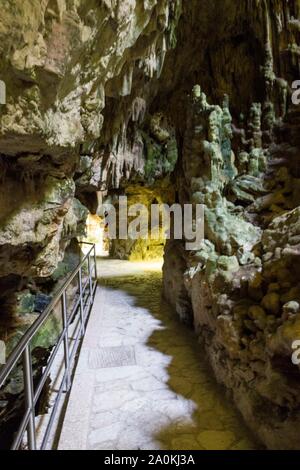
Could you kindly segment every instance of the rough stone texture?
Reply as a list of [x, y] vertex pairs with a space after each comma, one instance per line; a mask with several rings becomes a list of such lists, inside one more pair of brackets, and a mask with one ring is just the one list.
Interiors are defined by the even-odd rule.
[[[177, 123], [180, 141], [177, 183], [180, 202], [200, 203], [205, 205], [205, 240], [198, 252], [186, 252], [180, 242], [172, 241], [166, 246], [164, 272], [164, 295], [174, 306], [180, 318], [193, 323], [201, 341], [205, 347], [217, 379], [230, 390], [246, 421], [269, 448], [298, 449], [300, 442], [296, 430], [299, 425], [299, 367], [292, 363], [292, 342], [299, 338], [299, 150], [299, 110], [291, 104], [290, 86], [298, 71], [298, 2], [224, 2], [214, 11], [217, 2], [210, 2], [208, 17], [201, 18], [191, 6], [184, 9], [177, 48], [170, 58], [176, 65], [178, 85], [176, 96], [169, 105], [170, 112], [175, 115], [176, 104], [180, 106], [185, 119], [183, 124]], [[198, 38], [211, 38], [206, 57], [200, 58], [193, 71], [191, 63], [184, 69], [180, 48], [188, 54], [184, 40], [190, 20], [202, 31]], [[189, 90], [189, 97], [185, 105], [183, 96], [186, 86], [192, 83], [187, 77], [197, 79], [201, 85]], [[216, 18], [220, 19], [217, 34], [211, 31]], [[188, 11], [196, 13], [192, 21], [187, 15]], [[195, 49], [191, 47], [190, 54], [195, 54]], [[168, 78], [168, 63], [165, 69]], [[211, 105], [212, 100], [220, 104]]]
[[[59, 445], [60, 450], [88, 449], [103, 450], [213, 450], [258, 449], [259, 445], [247, 430], [239, 415], [211, 376], [209, 368], [202, 356], [203, 352], [191, 330], [182, 326], [172, 315], [172, 309], [161, 298], [161, 272], [154, 263], [133, 263], [117, 260], [102, 260], [100, 285], [83, 345], [74, 383], [68, 405]], [[81, 405], [83, 399], [85, 403], [84, 411]]]
[[[7, 317], [6, 304], [10, 301], [10, 311], [22, 309], [23, 297], [34, 295], [36, 290], [43, 291], [45, 282], [52, 282], [58, 264], [62, 262], [71, 240], [83, 235], [88, 208], [94, 213], [97, 209], [96, 190], [118, 188], [131, 177], [151, 185], [156, 177], [167, 177], [174, 168], [177, 156], [177, 150], [174, 130], [169, 128], [162, 115], [148, 115], [143, 124], [147, 109], [145, 86], [159, 78], [167, 50], [175, 46], [175, 31], [180, 11], [180, 1], [159, 0], [85, 1], [45, 0], [41, 2], [15, 0], [11, 2], [1, 1], [0, 40], [0, 77], [6, 83], [7, 103], [0, 106], [0, 168], [2, 189], [0, 197], [0, 284], [3, 288], [0, 293], [4, 309], [1, 313]], [[6, 331], [2, 331], [1, 336], [6, 337]], [[12, 291], [15, 305], [11, 301]]]

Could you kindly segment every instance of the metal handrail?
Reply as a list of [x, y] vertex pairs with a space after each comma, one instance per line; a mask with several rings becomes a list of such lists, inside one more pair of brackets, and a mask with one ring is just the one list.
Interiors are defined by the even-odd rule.
[[[48, 424], [43, 437], [41, 448], [45, 448], [58, 406], [59, 401], [63, 391], [69, 392], [71, 385], [71, 369], [80, 343], [84, 335], [87, 321], [94, 301], [97, 283], [97, 265], [95, 244], [84, 242], [81, 243], [92, 246], [72, 273], [68, 277], [44, 311], [26, 332], [16, 347], [9, 356], [6, 363], [0, 370], [0, 390], [4, 385], [22, 357], [23, 363], [24, 395], [25, 411], [20, 425], [16, 433], [11, 449], [17, 449], [21, 445], [27, 429], [28, 445], [29, 450], [37, 450], [36, 440], [37, 436], [35, 417], [35, 407], [42, 392], [49, 373], [62, 343], [64, 347], [64, 372], [59, 389]], [[34, 391], [31, 346], [31, 341], [48, 319], [59, 302], [61, 302], [62, 321], [63, 329], [54, 346], [47, 365], [37, 386]], [[69, 316], [68, 314], [66, 291], [77, 275], [78, 279], [78, 297]], [[74, 327], [74, 331], [78, 330], [71, 353], [69, 349], [69, 328], [79, 311], [80, 315]], [[83, 286], [82, 277], [82, 269], [87, 262], [87, 280]], [[94, 262], [92, 266], [91, 257]]]

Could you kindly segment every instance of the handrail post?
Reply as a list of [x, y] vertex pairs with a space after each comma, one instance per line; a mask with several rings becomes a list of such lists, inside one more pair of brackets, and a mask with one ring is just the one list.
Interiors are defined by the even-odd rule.
[[67, 312], [66, 291], [64, 291], [61, 298], [62, 306], [62, 313], [64, 337], [64, 360], [65, 364], [66, 384], [66, 392], [68, 392], [70, 388], [70, 367], [69, 348], [68, 327]]
[[80, 304], [80, 308], [81, 324], [81, 328], [82, 336], [84, 336], [85, 332], [85, 323], [84, 314], [83, 297], [82, 278], [82, 268], [80, 267], [78, 275], [79, 283], [79, 288]]
[[89, 282], [90, 300], [90, 305], [94, 304], [93, 303], [93, 293], [92, 278], [91, 265], [90, 256], [90, 252], [88, 255], [88, 270]]
[[97, 270], [97, 261], [96, 250], [96, 246], [95, 244], [93, 249], [94, 251], [94, 255], [95, 271], [95, 281], [97, 282], [98, 277]]
[[23, 368], [24, 384], [24, 388], [25, 406], [27, 410], [30, 409], [30, 414], [27, 428], [28, 442], [28, 446], [29, 450], [36, 450], [36, 441], [35, 418], [34, 395], [32, 365], [30, 349], [30, 345], [28, 344], [25, 349], [23, 353]]

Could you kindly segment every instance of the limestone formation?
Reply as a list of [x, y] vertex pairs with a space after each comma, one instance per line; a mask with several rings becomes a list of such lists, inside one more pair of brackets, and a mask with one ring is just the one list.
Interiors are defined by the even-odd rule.
[[[299, 449], [300, 367], [292, 362], [293, 342], [300, 339], [300, 169], [300, 107], [292, 104], [292, 82], [299, 79], [300, 13], [299, 0], [84, 0], [0, 0], [0, 79], [6, 86], [6, 105], [1, 92], [0, 117], [0, 339], [4, 338], [11, 349], [49, 302], [57, 286], [74, 267], [80, 256], [77, 239], [83, 235], [88, 212], [95, 214], [98, 209], [97, 191], [114, 203], [119, 195], [128, 195], [130, 203], [141, 202], [148, 207], [153, 203], [203, 204], [205, 208], [205, 238], [197, 251], [185, 251], [184, 240], [169, 240], [164, 248], [164, 237], [153, 243], [149, 241], [116, 240], [111, 246], [112, 254], [121, 258], [146, 259], [164, 255], [164, 295], [182, 321], [193, 326], [204, 347], [217, 380], [227, 388], [246, 422], [268, 448]], [[5, 426], [12, 426], [19, 406], [20, 388], [11, 389], [13, 382], [0, 395], [0, 417], [5, 416]], [[37, 375], [54, 343], [57, 323], [37, 339], [36, 347], [42, 346], [43, 356], [35, 365]], [[211, 449], [213, 436], [203, 431], [197, 438], [203, 447]], [[231, 436], [220, 434], [219, 439], [227, 443]], [[18, 397], [13, 409], [11, 395]]]

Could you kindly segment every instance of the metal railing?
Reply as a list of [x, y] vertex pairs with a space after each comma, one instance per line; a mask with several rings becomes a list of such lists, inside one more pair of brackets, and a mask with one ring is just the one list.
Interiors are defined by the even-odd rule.
[[[26, 448], [30, 450], [45, 449], [56, 418], [61, 398], [63, 394], [67, 395], [70, 390], [76, 354], [82, 341], [89, 316], [94, 300], [97, 284], [97, 277], [96, 252], [94, 244], [84, 243], [91, 246], [74, 271], [70, 274], [53, 299], [40, 316], [27, 331], [9, 357], [6, 363], [0, 370], [0, 389], [7, 387], [11, 376], [17, 368], [21, 368], [23, 374], [24, 412], [20, 420], [20, 424], [14, 435], [11, 450]], [[58, 306], [62, 330], [58, 335], [47, 362], [41, 374], [38, 374], [38, 384], [34, 375], [32, 343], [37, 333], [41, 332], [47, 320], [51, 319], [52, 314], [57, 316], [57, 308]], [[36, 407], [52, 370], [55, 363], [55, 378], [51, 376], [52, 381], [59, 381], [55, 394], [55, 400], [46, 426], [42, 433], [37, 433], [37, 418]], [[72, 307], [68, 308], [67, 290], [77, 281], [77, 291], [74, 298], [72, 294]], [[61, 358], [58, 354], [61, 350]]]

